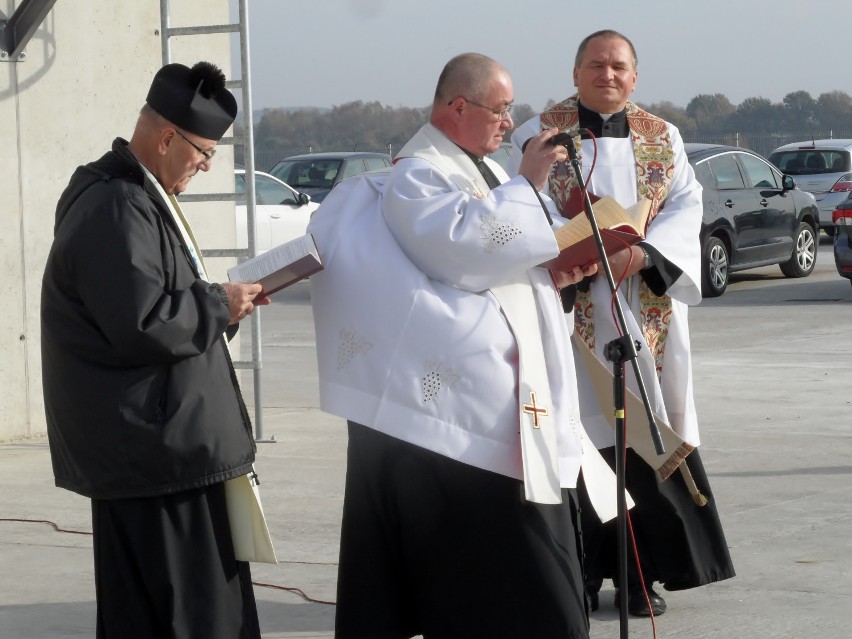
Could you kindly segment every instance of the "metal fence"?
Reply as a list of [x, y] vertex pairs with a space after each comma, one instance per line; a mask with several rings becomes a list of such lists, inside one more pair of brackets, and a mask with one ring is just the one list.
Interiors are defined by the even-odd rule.
[[746, 133], [738, 132], [723, 134], [699, 134], [685, 137], [685, 142], [695, 142], [738, 146], [752, 150], [764, 156], [768, 156], [773, 150], [785, 144], [822, 139], [852, 139], [852, 128], [848, 129], [842, 129], [815, 131], [782, 132], [768, 133]]
[[[814, 139], [852, 139], [852, 128], [834, 130], [761, 133], [749, 133], [739, 132], [712, 134], [697, 134], [686, 136], [684, 141], [739, 146], [752, 150], [766, 157], [775, 149], [787, 143], [808, 141]], [[346, 149], [335, 147], [326, 148], [312, 147], [264, 147], [261, 140], [255, 146], [255, 165], [259, 171], [267, 171], [280, 159], [294, 155], [327, 151], [367, 151], [385, 153], [393, 156], [402, 146], [391, 144], [380, 146], [355, 145], [351, 148]], [[242, 158], [238, 153], [237, 163], [243, 164]]]

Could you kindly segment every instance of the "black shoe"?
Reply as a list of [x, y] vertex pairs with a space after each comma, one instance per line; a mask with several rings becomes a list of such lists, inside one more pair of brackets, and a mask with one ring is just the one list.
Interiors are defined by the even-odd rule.
[[[652, 612], [655, 617], [664, 614], [667, 609], [665, 601], [649, 584], [647, 587], [648, 598], [650, 601], [650, 609], [641, 586], [629, 587], [628, 592], [628, 611], [630, 615], [642, 617], [650, 617]], [[614, 606], [620, 608], [620, 589], [615, 589]]]
[[587, 587], [586, 590], [586, 599], [588, 608], [590, 612], [598, 611], [599, 607], [599, 591], [591, 589]]

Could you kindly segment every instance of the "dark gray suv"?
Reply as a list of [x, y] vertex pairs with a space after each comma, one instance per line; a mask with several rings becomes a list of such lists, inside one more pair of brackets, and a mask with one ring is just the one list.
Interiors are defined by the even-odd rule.
[[831, 216], [839, 203], [844, 202], [852, 190], [852, 139], [822, 139], [811, 141], [799, 142], [781, 146], [769, 155], [769, 161], [784, 173], [793, 176], [798, 188], [814, 195], [819, 209], [819, 226], [830, 236], [834, 236], [835, 226]]

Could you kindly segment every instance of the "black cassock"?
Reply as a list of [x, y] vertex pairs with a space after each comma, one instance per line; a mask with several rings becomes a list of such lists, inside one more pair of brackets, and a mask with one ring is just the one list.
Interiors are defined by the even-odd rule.
[[[666, 590], [683, 590], [734, 577], [735, 573], [711, 489], [697, 449], [687, 456], [688, 465], [698, 489], [709, 501], [704, 507], [696, 504], [679, 470], [663, 482], [658, 481], [655, 471], [628, 447], [625, 478], [627, 489], [636, 504], [629, 512], [640, 557], [644, 582], [660, 582]], [[579, 491], [584, 536], [586, 581], [595, 590], [600, 587], [601, 580], [618, 578], [616, 520], [602, 524], [589, 503], [585, 485]], [[628, 582], [638, 583], [632, 545], [628, 538]], [[614, 446], [599, 451], [614, 469]]]
[[92, 501], [96, 590], [98, 600], [97, 639], [173, 638], [188, 639], [260, 639], [260, 634], [249, 564], [235, 560], [222, 483], [158, 497]]
[[336, 635], [339, 639], [388, 639], [414, 636], [507, 639], [589, 639], [580, 560], [582, 553], [575, 489], [562, 488], [562, 504], [539, 504], [526, 501], [522, 481], [477, 468], [349, 421], [349, 442], [337, 588]]

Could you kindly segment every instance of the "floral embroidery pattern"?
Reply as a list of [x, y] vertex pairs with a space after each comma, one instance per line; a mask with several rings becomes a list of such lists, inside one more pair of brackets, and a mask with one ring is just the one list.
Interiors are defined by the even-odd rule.
[[439, 363], [428, 361], [425, 362], [426, 370], [426, 374], [421, 379], [422, 400], [424, 403], [430, 401], [436, 397], [440, 391], [446, 388], [451, 388], [458, 381], [459, 376], [453, 373], [452, 368], [446, 368]]
[[[648, 221], [655, 217], [668, 192], [668, 187], [674, 171], [674, 157], [667, 125], [665, 121], [643, 110], [633, 103], [627, 102], [627, 119], [636, 160], [638, 196], [651, 200], [652, 206]], [[578, 182], [568, 162], [554, 164], [549, 180], [550, 193], [563, 215], [570, 218], [583, 211], [583, 201]], [[556, 127], [563, 131], [579, 123], [576, 98], [572, 97], [550, 108], [540, 115], [542, 129]], [[573, 140], [578, 153], [578, 161], [583, 164], [580, 137]]]
[[493, 252], [504, 246], [517, 237], [522, 234], [522, 231], [514, 225], [501, 223], [493, 216], [488, 215], [483, 217], [483, 222], [480, 228], [484, 231], [482, 238], [484, 241], [484, 248], [487, 253]]
[[[649, 199], [652, 205], [648, 223], [654, 219], [667, 195], [674, 171], [674, 153], [668, 128], [665, 121], [628, 102], [627, 107], [627, 120], [636, 163], [638, 197]], [[671, 300], [668, 296], [658, 297], [652, 293], [643, 280], [640, 280], [640, 298], [642, 331], [660, 374], [671, 315]], [[555, 167], [549, 178], [550, 193], [565, 217], [572, 217], [583, 210], [583, 201], [578, 182], [572, 170]], [[590, 294], [578, 291], [575, 301], [575, 331], [591, 350], [595, 348], [594, 310]], [[579, 122], [576, 97], [572, 97], [548, 109], [540, 117], [542, 128], [557, 127], [565, 130]], [[578, 157], [582, 163], [579, 138], [575, 138], [575, 145], [578, 149]]]
[[667, 131], [655, 139], [641, 138], [633, 132], [632, 137], [636, 160], [637, 182], [637, 189], [639, 197], [649, 199], [652, 203], [652, 210], [648, 220], [648, 224], [656, 216], [662, 203], [667, 195], [674, 170], [674, 152], [671, 146], [670, 136]]
[[671, 297], [667, 296], [658, 297], [652, 293], [643, 279], [639, 285], [640, 293], [640, 313], [643, 336], [655, 363], [658, 381], [661, 379], [664, 355], [672, 313]]
[[587, 345], [590, 350], [594, 350], [595, 344], [594, 308], [589, 295], [588, 291], [582, 291], [578, 290], [576, 294], [574, 313], [575, 331], [578, 337]]
[[[582, 211], [583, 205], [583, 200], [579, 191], [579, 184], [570, 162], [566, 160], [554, 164], [549, 179], [549, 190], [552, 198], [557, 204], [559, 210], [563, 216], [570, 218]], [[553, 128], [564, 130], [571, 128], [580, 122], [575, 99], [570, 98], [564, 102], [554, 105], [549, 109], [541, 114], [540, 118], [542, 129]], [[582, 167], [582, 151], [580, 137], [575, 137], [574, 141], [578, 162]]]
[[360, 335], [355, 331], [348, 331], [345, 329], [340, 329], [340, 342], [338, 346], [338, 370], [345, 368], [352, 360], [357, 355], [363, 354], [369, 351], [373, 347], [372, 343], [368, 342], [364, 336]]

